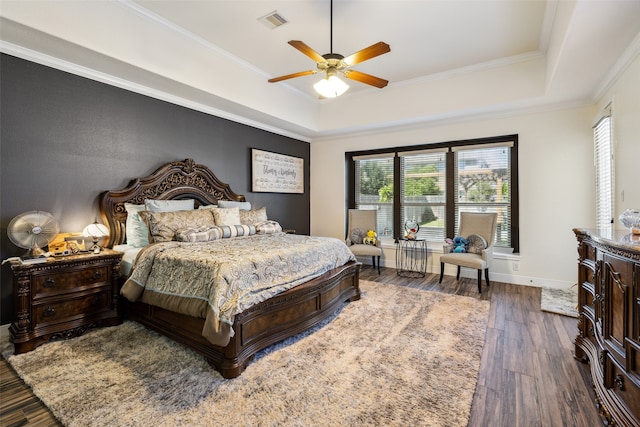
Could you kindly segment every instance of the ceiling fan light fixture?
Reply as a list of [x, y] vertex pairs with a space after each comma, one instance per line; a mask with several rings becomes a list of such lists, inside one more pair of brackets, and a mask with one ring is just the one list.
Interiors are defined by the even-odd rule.
[[315, 84], [314, 85], [314, 90], [322, 96], [326, 98], [334, 98], [339, 96], [345, 93], [349, 88], [349, 86], [335, 75], [328, 75], [327, 77], [322, 79]]

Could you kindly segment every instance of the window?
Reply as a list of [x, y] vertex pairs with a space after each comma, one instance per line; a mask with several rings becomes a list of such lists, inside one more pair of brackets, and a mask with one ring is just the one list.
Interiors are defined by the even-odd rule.
[[455, 205], [455, 229], [458, 229], [459, 212], [495, 212], [498, 216], [497, 221], [496, 246], [512, 247], [509, 230], [511, 223], [511, 179], [510, 150], [513, 144], [503, 143], [501, 144], [489, 144], [480, 147], [474, 146], [454, 147], [454, 188], [457, 199]]
[[394, 235], [393, 224], [393, 193], [394, 171], [394, 153], [380, 155], [358, 156], [355, 165], [355, 171], [358, 178], [355, 184], [356, 186], [355, 193], [357, 197], [354, 207], [360, 209], [376, 209], [378, 212], [377, 217], [379, 237], [390, 237]]
[[409, 152], [400, 154], [400, 169], [401, 173], [400, 186], [401, 191], [400, 204], [400, 223], [403, 224], [407, 221], [416, 221], [420, 226], [417, 238], [424, 239], [444, 240], [444, 235], [446, 192], [446, 177], [445, 172], [446, 150], [426, 150], [421, 152]]
[[611, 227], [614, 221], [614, 202], [613, 147], [611, 127], [610, 105], [606, 110], [605, 116], [600, 119], [594, 127], [594, 160], [596, 172], [596, 228]]
[[401, 238], [404, 234], [404, 224], [408, 221], [416, 221], [420, 226], [418, 238], [439, 241], [455, 236], [460, 212], [496, 212], [498, 216], [497, 246], [501, 246], [510, 251], [518, 252], [517, 165], [517, 134], [478, 140], [459, 141], [410, 147], [397, 147], [387, 151], [347, 153], [347, 166], [349, 170], [349, 207], [378, 210], [378, 233], [381, 238]]

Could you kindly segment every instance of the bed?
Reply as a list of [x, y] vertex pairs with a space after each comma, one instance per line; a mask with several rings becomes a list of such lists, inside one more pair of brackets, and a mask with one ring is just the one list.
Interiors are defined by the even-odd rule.
[[[231, 317], [228, 323], [220, 322], [218, 326], [228, 325], [217, 339], [204, 333], [210, 320], [201, 314], [184, 314], [170, 306], [160, 307], [152, 297], [145, 301], [141, 298], [133, 302], [122, 298], [124, 318], [138, 322], [204, 355], [210, 364], [226, 378], [238, 377], [258, 351], [310, 328], [329, 317], [346, 301], [354, 301], [360, 299], [359, 280], [360, 264], [352, 258], [344, 262], [333, 259], [334, 265], [311, 276], [280, 284], [288, 288], [246, 307], [237, 305], [243, 309]], [[232, 203], [246, 203], [245, 197], [234, 193], [228, 184], [222, 183], [207, 166], [196, 164], [192, 158], [163, 165], [148, 176], [132, 180], [124, 189], [104, 192], [100, 196], [100, 209], [103, 221], [109, 227], [110, 232], [106, 246], [118, 250], [129, 247], [127, 240], [127, 219], [132, 205], [144, 206], [146, 201], [194, 201], [194, 210]], [[126, 251], [123, 260], [123, 289], [132, 287], [133, 276], [139, 273], [138, 263], [130, 273], [132, 263], [143, 258], [142, 252], [152, 253], [157, 246], [163, 248], [154, 252], [164, 253], [177, 246], [186, 251], [193, 237], [202, 235], [202, 227], [189, 233], [180, 232], [181, 241], [156, 242], [131, 253]], [[246, 245], [250, 238], [266, 240], [272, 245], [281, 240], [283, 248], [292, 242], [314, 240], [312, 236], [296, 236], [273, 230], [265, 234], [234, 238]], [[145, 288], [142, 293], [152, 293]]]

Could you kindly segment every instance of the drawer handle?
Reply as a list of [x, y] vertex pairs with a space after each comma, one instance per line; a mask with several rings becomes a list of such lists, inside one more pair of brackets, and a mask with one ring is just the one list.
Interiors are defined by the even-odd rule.
[[620, 391], [624, 391], [624, 379], [622, 375], [621, 374], [617, 374], [614, 380], [614, 382], [616, 386]]
[[46, 317], [50, 317], [54, 315], [55, 314], [55, 310], [53, 307], [49, 306], [43, 312], [43, 316]]
[[93, 279], [100, 279], [102, 275], [100, 271], [95, 271], [93, 274]]
[[55, 280], [51, 278], [47, 278], [44, 283], [43, 286], [43, 287], [48, 288], [52, 288], [55, 284]]

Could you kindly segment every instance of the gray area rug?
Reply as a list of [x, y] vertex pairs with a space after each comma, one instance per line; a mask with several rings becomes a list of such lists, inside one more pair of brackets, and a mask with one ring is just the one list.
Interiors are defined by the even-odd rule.
[[578, 305], [578, 288], [576, 284], [568, 289], [559, 289], [546, 287], [542, 287], [541, 294], [541, 310], [544, 311], [578, 318], [578, 313], [577, 309]]
[[336, 316], [324, 324], [261, 352], [240, 377], [226, 381], [196, 353], [133, 322], [93, 331], [78, 338], [43, 345], [31, 352], [7, 357], [10, 364], [64, 425], [73, 426], [360, 426], [466, 426], [476, 386], [490, 303], [470, 298], [362, 281], [363, 299], [345, 305]]

